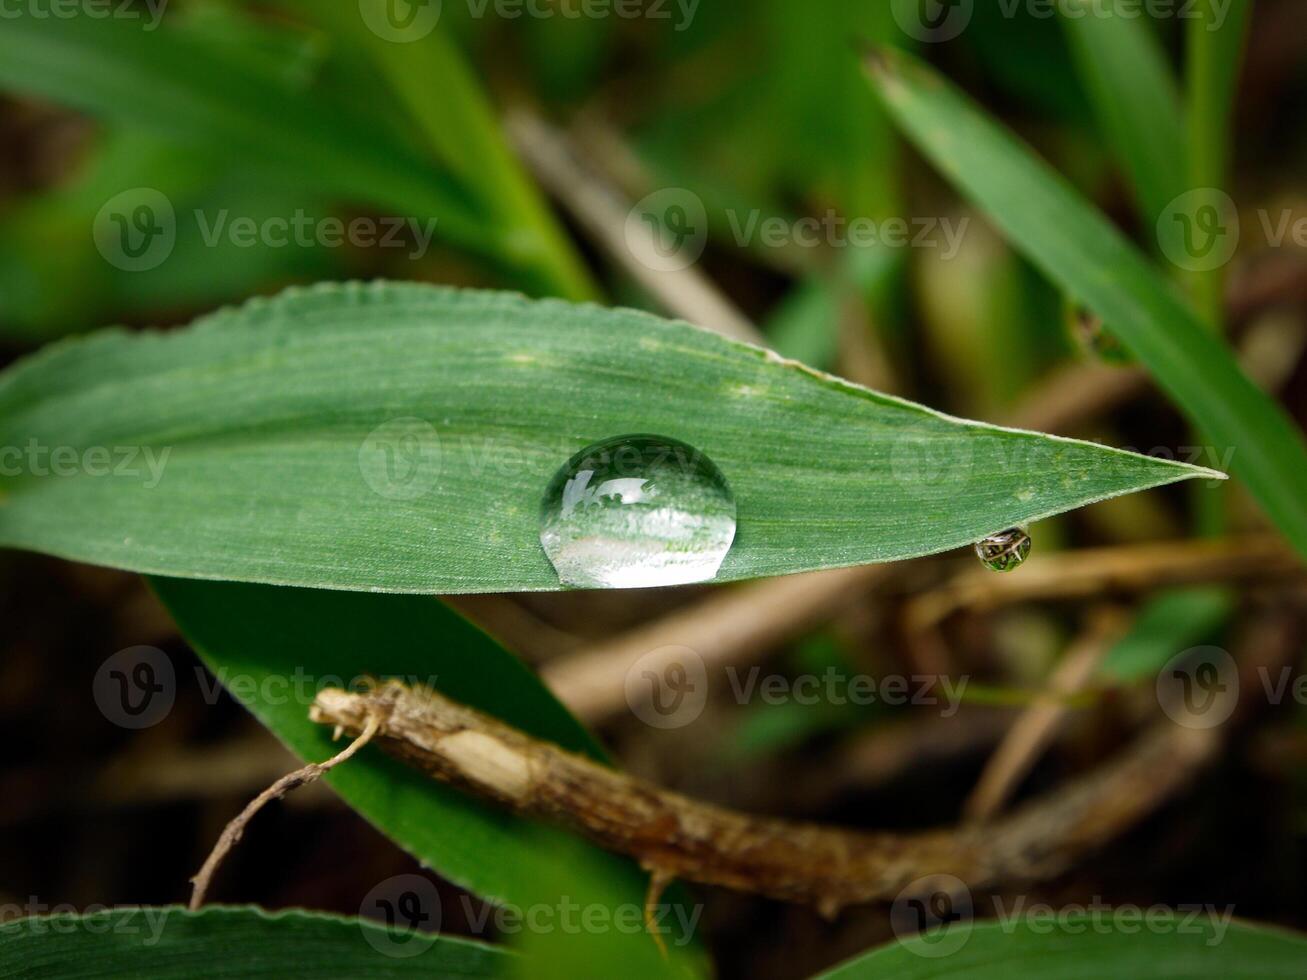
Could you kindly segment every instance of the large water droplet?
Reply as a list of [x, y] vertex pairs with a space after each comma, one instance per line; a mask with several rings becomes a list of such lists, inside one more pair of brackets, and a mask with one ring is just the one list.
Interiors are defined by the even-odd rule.
[[975, 544], [975, 551], [982, 564], [993, 571], [1008, 572], [1020, 566], [1028, 558], [1032, 545], [1031, 537], [1024, 528], [1014, 527], [986, 537]]
[[676, 439], [644, 434], [615, 437], [589, 446], [572, 457], [551, 479], [542, 504], [540, 539], [563, 585], [582, 588], [633, 588], [703, 582], [715, 576], [734, 539], [736, 520], [735, 500], [721, 471], [701, 452]]

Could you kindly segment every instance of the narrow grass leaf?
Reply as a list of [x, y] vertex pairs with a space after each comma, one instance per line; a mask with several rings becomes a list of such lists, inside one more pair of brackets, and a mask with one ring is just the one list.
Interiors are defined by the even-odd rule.
[[288, 183], [388, 210], [398, 217], [436, 217], [439, 236], [476, 253], [507, 261], [507, 241], [469, 203], [458, 183], [377, 122], [287, 80], [285, 72], [236, 49], [210, 43], [192, 29], [163, 27], [152, 31], [145, 22], [85, 15], [54, 18], [27, 13], [6, 18], [0, 37], [0, 89], [49, 99], [111, 121], [137, 126], [205, 150], [225, 161], [260, 167]]
[[1144, 227], [1151, 232], [1165, 208], [1187, 189], [1182, 100], [1176, 78], [1151, 23], [1145, 18], [1122, 16], [1113, 5], [1103, 8], [1092, 0], [1076, 0], [1063, 9], [1062, 19], [1078, 72], [1089, 95], [1099, 125], [1135, 191], [1144, 219]]
[[1088, 443], [959, 420], [843, 381], [697, 328], [631, 311], [411, 284], [373, 283], [298, 289], [213, 315], [190, 328], [165, 334], [108, 332], [47, 349], [0, 374], [0, 543], [153, 574], [343, 589], [434, 593], [558, 589], [561, 585], [540, 544], [542, 498], [553, 475], [576, 451], [601, 440], [641, 432], [679, 440], [717, 464], [734, 496], [738, 529], [717, 578], [730, 580], [913, 557], [965, 546], [991, 533], [1121, 494], [1217, 473]]
[[[542, 739], [602, 760], [598, 745], [519, 660], [438, 600], [426, 597], [336, 592], [155, 578], [151, 583], [187, 638], [219, 680], [292, 751], [306, 760], [321, 761], [340, 751], [329, 730], [308, 720], [308, 709], [317, 690], [392, 677], [435, 688]], [[324, 777], [353, 809], [426, 866], [479, 896], [558, 931], [558, 943], [585, 943], [586, 933], [562, 932], [563, 903], [596, 910], [588, 915], [637, 914], [648, 878], [631, 860], [604, 852], [565, 832], [520, 819], [497, 806], [473, 798], [383, 754], [379, 748], [369, 747]], [[607, 943], [620, 945], [632, 978], [664, 975], [656, 946], [646, 933], [614, 930]], [[672, 962], [679, 974], [690, 970], [696, 958], [693, 947], [681, 945]], [[458, 909], [450, 916], [469, 917], [468, 909]]]
[[388, 928], [371, 919], [355, 919], [295, 910], [271, 914], [255, 907], [210, 907], [193, 913], [180, 906], [111, 909], [84, 914], [58, 914], [11, 921], [0, 927], [0, 977], [121, 978], [127, 980], [147, 976], [161, 980], [186, 980], [198, 976], [233, 976], [279, 980], [291, 976], [308, 980], [333, 980], [346, 976], [365, 976], [379, 980], [438, 976], [450, 978], [490, 978], [504, 975], [514, 957], [493, 947], [461, 939]]
[[[1227, 910], [1214, 906], [1196, 916], [1187, 911], [1163, 913], [1131, 906], [1094, 916], [1074, 915], [1048, 929], [1047, 920], [1024, 917], [1009, 921], [973, 924], [970, 920], [886, 945], [822, 975], [821, 980], [869, 980], [892, 977], [896, 980], [940, 980], [964, 976], [971, 980], [1008, 980], [1015, 976], [1037, 976], [1044, 980], [1084, 980], [1106, 976], [1170, 978], [1174, 980], [1274, 980], [1300, 977], [1307, 950], [1307, 941], [1285, 932], [1221, 918]], [[1149, 912], [1150, 929], [1137, 926], [1144, 911]], [[1113, 911], [1122, 913], [1119, 924], [1112, 919]]]
[[880, 50], [869, 61], [871, 78], [904, 131], [918, 147], [1038, 267], [1076, 299], [1097, 313], [1198, 427], [1221, 448], [1234, 448], [1232, 468], [1246, 483], [1268, 515], [1300, 552], [1307, 554], [1307, 449], [1302, 435], [1284, 411], [1241, 372], [1228, 348], [1209, 332], [1158, 271], [1104, 217], [1083, 200], [1063, 178], [932, 69], [904, 53]]

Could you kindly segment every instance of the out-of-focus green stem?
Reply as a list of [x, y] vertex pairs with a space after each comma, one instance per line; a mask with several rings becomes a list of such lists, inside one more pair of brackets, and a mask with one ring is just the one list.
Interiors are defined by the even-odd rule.
[[[1227, 4], [1212, 0], [1199, 0], [1187, 27], [1187, 133], [1190, 187], [1224, 191], [1232, 151], [1230, 137], [1234, 95], [1252, 0], [1228, 0]], [[1195, 305], [1203, 319], [1218, 330], [1222, 328], [1225, 268], [1193, 273], [1191, 287]]]
[[[1208, 190], [1219, 208], [1219, 194], [1224, 191], [1233, 150], [1231, 143], [1231, 122], [1238, 76], [1252, 0], [1230, 0], [1227, 7], [1213, 0], [1200, 0], [1187, 27], [1187, 137], [1190, 187]], [[1193, 303], [1201, 319], [1215, 331], [1224, 331], [1225, 265], [1192, 273], [1190, 288]], [[1225, 531], [1228, 494], [1223, 487], [1196, 486], [1191, 492], [1197, 533], [1214, 537]]]

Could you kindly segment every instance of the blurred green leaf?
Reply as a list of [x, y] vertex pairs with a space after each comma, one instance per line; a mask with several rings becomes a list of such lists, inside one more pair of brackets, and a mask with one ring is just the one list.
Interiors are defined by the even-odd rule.
[[1115, 683], [1128, 683], [1155, 675], [1171, 658], [1203, 640], [1227, 621], [1235, 606], [1234, 596], [1227, 590], [1215, 587], [1201, 587], [1164, 592], [1150, 600], [1140, 611], [1130, 629], [1107, 654], [1097, 670], [1098, 678]]
[[1145, 220], [1144, 227], [1151, 233], [1165, 208], [1187, 189], [1184, 170], [1185, 151], [1182, 106], [1179, 88], [1164, 51], [1148, 19], [1133, 16], [1121, 16], [1111, 0], [1106, 7], [1100, 0], [1074, 0], [1062, 8], [1062, 19], [1078, 72], [1089, 95], [1101, 131], [1111, 145], [1135, 191]]
[[[1253, 0], [1196, 0], [1194, 15], [1187, 20], [1186, 33], [1187, 136], [1189, 147], [1188, 185], [1200, 193], [1209, 194], [1219, 207], [1219, 194], [1226, 187], [1226, 175], [1231, 153], [1231, 122], [1240, 65]], [[1194, 271], [1191, 276], [1195, 301], [1203, 317], [1219, 329], [1224, 317], [1223, 307], [1225, 268], [1219, 267]]]
[[210, 907], [194, 913], [179, 906], [110, 909], [86, 914], [63, 914], [23, 919], [0, 925], [0, 977], [137, 978], [145, 976], [167, 980], [219, 975], [280, 980], [290, 975], [307, 980], [334, 980], [341, 977], [400, 978], [423, 977], [474, 978], [503, 976], [514, 957], [492, 947], [462, 939], [391, 930], [372, 921], [299, 911], [269, 913], [253, 907]]
[[[396, 592], [457, 592], [558, 589], [560, 584], [540, 545], [540, 505], [549, 479], [576, 451], [602, 439], [646, 431], [686, 442], [719, 465], [734, 492], [739, 518], [735, 543], [717, 577], [729, 580], [918, 556], [967, 545], [990, 533], [1124, 493], [1219, 473], [1067, 439], [965, 422], [862, 388], [685, 324], [628, 311], [410, 284], [324, 285], [227, 310], [166, 336], [108, 332], [47, 350], [0, 374], [0, 442], [9, 476], [0, 476], [0, 543], [92, 562], [165, 575]], [[116, 476], [84, 461], [93, 448], [135, 447], [134, 472]]]
[[0, 35], [0, 86], [10, 91], [47, 98], [116, 122], [141, 127], [206, 152], [227, 163], [261, 169], [282, 181], [316, 192], [392, 211], [396, 217], [439, 218], [438, 235], [475, 253], [506, 262], [513, 254], [509, 234], [476, 210], [458, 184], [379, 122], [288, 81], [283, 72], [237, 48], [227, 48], [183, 27], [152, 30], [138, 21], [89, 17], [49, 18], [24, 14], [7, 19]]
[[832, 203], [847, 216], [884, 217], [894, 215], [898, 191], [895, 170], [897, 143], [884, 111], [866, 89], [850, 52], [857, 41], [887, 41], [895, 31], [889, 4], [846, 3], [841, 0], [817, 0], [816, 5], [797, 4], [790, 0], [762, 0], [755, 8], [771, 57], [767, 60], [764, 87], [754, 92], [754, 102], [776, 138], [783, 172], [777, 176], [818, 204]]
[[[323, 687], [357, 685], [369, 677], [395, 677], [437, 688], [448, 697], [474, 706], [534, 736], [601, 760], [598, 745], [518, 660], [439, 601], [425, 597], [336, 592], [155, 578], [151, 583], [189, 641], [217, 678], [266, 726], [302, 759], [321, 761], [340, 751], [329, 730], [307, 718], [313, 694]], [[605, 908], [642, 907], [646, 877], [630, 860], [606, 853], [563, 832], [527, 822], [491, 804], [481, 802], [369, 747], [324, 777], [355, 811], [441, 876], [490, 901], [526, 910], [536, 906], [558, 910], [562, 901]], [[622, 946], [634, 976], [660, 976], [661, 960], [652, 939], [641, 930], [608, 938]], [[678, 946], [677, 967], [684, 970], [692, 952]], [[559, 942], [585, 942], [585, 933], [560, 935]]]
[[1100, 917], [1073, 914], [1065, 922], [1025, 918], [1004, 923], [963, 923], [884, 946], [822, 975], [821, 980], [932, 980], [965, 976], [969, 980], [1011, 980], [1015, 976], [1037, 976], [1042, 980], [1090, 980], [1110, 976], [1164, 980], [1268, 980], [1300, 977], [1307, 952], [1307, 941], [1288, 933], [1238, 922], [1218, 923], [1211, 914], [1191, 917], [1188, 912], [1172, 912], [1151, 929], [1139, 927], [1144, 910], [1129, 905], [1135, 916], [1115, 923], [1111, 909]]
[[[279, 247], [261, 238], [248, 245], [220, 232], [234, 218], [247, 218], [261, 224], [269, 218], [290, 219], [299, 212], [319, 218], [333, 213], [323, 200], [278, 186], [265, 177], [219, 163], [191, 149], [136, 129], [113, 129], [100, 139], [79, 173], [67, 183], [21, 200], [0, 216], [0, 324], [6, 335], [25, 340], [45, 339], [98, 326], [110, 317], [158, 316], [161, 311], [202, 309], [296, 279], [315, 280], [330, 276], [339, 267], [341, 255], [314, 243]], [[92, 230], [105, 203], [144, 184], [155, 188], [176, 206], [175, 242], [170, 253], [155, 268], [127, 270], [110, 263], [97, 249]]]
[[[770, 346], [782, 356], [824, 369], [833, 369], [839, 351], [841, 323], [845, 296], [856, 291], [879, 321], [888, 306], [889, 294], [901, 275], [904, 263], [901, 251], [879, 245], [848, 249], [834, 269], [825, 273], [817, 272], [800, 281], [774, 309], [763, 327]], [[883, 323], [875, 322], [871, 329], [883, 328]]]
[[407, 44], [388, 40], [366, 26], [385, 18], [388, 0], [362, 0], [347, 4], [323, 4], [315, 0], [280, 0], [285, 5], [323, 27], [339, 43], [366, 51], [417, 129], [462, 185], [470, 188], [484, 213], [495, 215], [505, 247], [516, 265], [537, 269], [541, 275], [540, 290], [576, 300], [595, 299], [596, 291], [572, 246], [506, 144], [498, 118], [455, 44], [439, 28]]
[[1307, 554], [1307, 450], [1301, 433], [1283, 411], [1241, 372], [1228, 348], [1213, 336], [1159, 274], [1107, 220], [1079, 197], [1063, 179], [938, 74], [904, 53], [884, 50], [871, 58], [871, 76], [901, 127], [932, 162], [991, 218], [997, 227], [1047, 275], [1102, 318], [1178, 404], [1218, 447], [1236, 447], [1232, 464], [1275, 523], [1300, 552]]
[[[1057, 4], [999, 2], [983, 2], [965, 5], [953, 4], [954, 10], [971, 10], [971, 19], [957, 40], [976, 56], [985, 79], [1033, 111], [1035, 115], [1052, 117], [1050, 121], [1065, 121], [1078, 126], [1091, 120], [1091, 108], [1077, 74], [1067, 40], [1057, 21]], [[919, 0], [927, 14], [936, 0]], [[896, 43], [897, 48], [912, 50], [910, 44]], [[890, 0], [889, 5], [903, 3], [907, 0]]]

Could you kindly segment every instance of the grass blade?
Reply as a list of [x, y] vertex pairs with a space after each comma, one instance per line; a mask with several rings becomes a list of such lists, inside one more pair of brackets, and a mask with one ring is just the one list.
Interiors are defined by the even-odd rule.
[[[320, 687], [349, 685], [370, 678], [397, 677], [426, 684], [564, 748], [602, 758], [599, 746], [516, 658], [440, 602], [424, 597], [342, 593], [155, 578], [151, 583], [184, 634], [212, 671], [266, 727], [302, 758], [320, 761], [340, 750], [327, 731], [307, 719], [313, 695]], [[369, 747], [324, 777], [351, 807], [408, 852], [449, 880], [487, 899], [523, 909], [556, 909], [560, 900], [604, 908], [610, 922], [616, 909], [640, 909], [647, 877], [629, 860], [602, 851], [562, 831], [533, 824], [473, 798]], [[608, 942], [620, 944], [632, 977], [665, 976], [656, 946], [647, 934], [627, 932], [610, 934]], [[689, 946], [668, 942], [682, 970], [695, 957]], [[582, 933], [571, 941], [583, 944], [595, 938]]]
[[1155, 676], [1171, 658], [1202, 641], [1226, 623], [1235, 609], [1235, 596], [1228, 590], [1214, 585], [1162, 592], [1145, 604], [1136, 617], [1129, 631], [1108, 652], [1097, 669], [1096, 676], [1107, 683], [1126, 684]]
[[1113, 8], [1102, 9], [1094, 0], [1077, 0], [1064, 8], [1062, 19], [1076, 67], [1088, 93], [1100, 127], [1130, 180], [1150, 233], [1167, 205], [1187, 189], [1184, 171], [1185, 147], [1181, 93], [1160, 42], [1146, 18], [1120, 16]]
[[452, 40], [439, 28], [407, 44], [385, 39], [366, 25], [384, 22], [387, 0], [365, 0], [345, 5], [283, 0], [284, 5], [326, 29], [339, 42], [365, 51], [407, 112], [414, 126], [463, 185], [470, 187], [486, 212], [496, 214], [515, 265], [539, 270], [541, 291], [577, 301], [597, 298], [596, 289], [574, 248], [509, 149], [489, 101]]
[[1283, 411], [1239, 370], [1228, 348], [1209, 332], [1159, 273], [1103, 216], [1086, 203], [1063, 178], [934, 71], [901, 52], [884, 51], [871, 58], [870, 75], [902, 128], [928, 158], [993, 220], [996, 226], [1051, 279], [1102, 318], [1197, 426], [1220, 448], [1233, 447], [1232, 469], [1243, 479], [1273, 521], [1300, 552], [1307, 555], [1307, 450], [1301, 433]]
[[540, 504], [550, 478], [578, 449], [615, 436], [646, 431], [687, 443], [717, 463], [734, 493], [739, 527], [718, 579], [730, 580], [905, 558], [965, 546], [990, 533], [1128, 492], [1218, 473], [1083, 442], [966, 422], [856, 386], [686, 324], [628, 311], [410, 284], [371, 283], [299, 289], [217, 314], [183, 331], [160, 335], [109, 332], [51, 348], [0, 374], [1, 543], [148, 573], [330, 588], [437, 593], [558, 589], [560, 584], [540, 545]]
[[43, 97], [118, 123], [138, 126], [214, 154], [222, 160], [260, 167], [288, 183], [390, 210], [398, 217], [437, 217], [439, 235], [476, 253], [503, 261], [512, 254], [505, 235], [469, 205], [468, 198], [455, 181], [378, 123], [288, 82], [285, 73], [183, 29], [146, 30], [137, 22], [84, 16], [53, 18], [24, 15], [7, 18], [0, 36], [0, 88]]
[[501, 976], [512, 959], [510, 954], [467, 940], [388, 929], [374, 921], [299, 911], [271, 913], [252, 907], [221, 907], [192, 912], [180, 906], [116, 908], [84, 914], [65, 913], [17, 920], [0, 927], [0, 977], [107, 978], [177, 980], [214, 975], [217, 966], [223, 975], [276, 980], [290, 976], [319, 980], [351, 976], [382, 978], [432, 977], [475, 978]]
[[[1210, 0], [1197, 0], [1196, 16], [1188, 20], [1186, 38], [1187, 70], [1187, 120], [1189, 151], [1188, 179], [1192, 188], [1208, 192], [1224, 190], [1231, 151], [1230, 127], [1239, 68], [1252, 4], [1251, 0], [1230, 0], [1226, 5]], [[1197, 307], [1208, 322], [1219, 327], [1223, 321], [1224, 265], [1194, 271], [1191, 282]]]
[[[1047, 921], [1032, 918], [994, 923], [962, 923], [889, 944], [822, 975], [820, 980], [857, 980], [892, 977], [908, 980], [931, 980], [964, 976], [972, 980], [1003, 980], [1029, 973], [1034, 963], [1041, 980], [1076, 980], [1086, 977], [1182, 977], [1186, 980], [1268, 980], [1299, 977], [1307, 942], [1291, 934], [1239, 922], [1218, 921], [1222, 908], [1194, 917], [1186, 910], [1162, 916], [1148, 909], [1156, 928], [1138, 929], [1139, 916], [1146, 910], [1124, 905], [1101, 917], [1083, 915], [1055, 928], [1045, 928]], [[1114, 927], [1113, 911], [1121, 913], [1120, 928]]]

